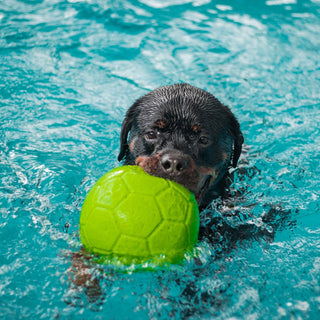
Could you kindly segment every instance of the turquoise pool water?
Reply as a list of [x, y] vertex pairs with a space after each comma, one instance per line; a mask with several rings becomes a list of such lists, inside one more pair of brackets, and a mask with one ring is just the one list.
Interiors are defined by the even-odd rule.
[[[0, 2], [0, 291], [0, 319], [291, 319], [319, 319], [320, 315], [320, 131], [320, 0], [276, 0], [259, 1], [161, 0], [119, 1], [97, 0], [8, 0]], [[212, 233], [198, 242], [199, 258], [168, 269], [148, 272], [119, 273], [111, 267], [99, 267], [89, 264], [93, 284], [88, 290], [75, 284], [70, 253], [79, 251], [78, 234], [80, 210], [86, 193], [98, 178], [117, 165], [120, 125], [125, 112], [135, 99], [158, 86], [177, 82], [188, 82], [211, 92], [232, 109], [240, 121], [247, 146], [239, 168], [235, 173], [234, 193], [242, 189], [243, 199], [235, 198], [234, 206], [219, 203], [202, 213], [202, 224], [211, 226]]]

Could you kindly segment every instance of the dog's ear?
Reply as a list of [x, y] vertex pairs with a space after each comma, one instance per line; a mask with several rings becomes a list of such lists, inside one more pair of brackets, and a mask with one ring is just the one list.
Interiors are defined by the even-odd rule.
[[239, 158], [241, 154], [242, 149], [242, 145], [244, 141], [244, 138], [240, 129], [240, 127], [239, 123], [235, 117], [233, 123], [232, 127], [232, 131], [234, 138], [234, 142], [232, 160], [232, 166], [235, 168], [237, 165]]
[[120, 151], [118, 157], [118, 161], [121, 161], [126, 155], [129, 149], [128, 142], [128, 135], [132, 127], [132, 125], [137, 116], [137, 108], [139, 104], [139, 101], [136, 101], [128, 110], [122, 124], [121, 132], [120, 137]]
[[237, 165], [237, 163], [241, 154], [242, 149], [242, 145], [244, 141], [244, 138], [241, 132], [239, 132], [239, 133], [236, 137], [234, 143], [233, 155], [232, 162], [232, 166], [235, 168]]

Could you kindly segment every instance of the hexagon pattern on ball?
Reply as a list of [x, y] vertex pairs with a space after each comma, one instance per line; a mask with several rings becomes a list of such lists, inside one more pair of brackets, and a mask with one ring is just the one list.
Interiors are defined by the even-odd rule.
[[193, 194], [183, 187], [171, 181], [149, 175], [137, 166], [124, 166], [112, 170], [99, 179], [89, 192], [83, 204], [80, 219], [80, 232], [81, 240], [85, 248], [90, 252], [102, 255], [125, 257], [128, 264], [131, 260], [145, 261], [157, 255], [163, 254], [168, 262], [176, 263], [182, 260], [185, 252], [193, 247], [197, 241], [199, 226], [199, 214], [197, 205]]

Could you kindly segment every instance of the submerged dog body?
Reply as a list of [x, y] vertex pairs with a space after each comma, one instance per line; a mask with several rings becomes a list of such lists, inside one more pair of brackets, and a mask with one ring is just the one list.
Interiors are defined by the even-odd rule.
[[136, 101], [128, 110], [122, 125], [120, 154], [118, 160], [124, 159], [124, 165], [139, 165], [149, 174], [172, 180], [186, 187], [195, 194], [200, 208], [204, 207], [210, 203], [212, 199], [223, 194], [228, 182], [228, 170], [230, 166], [236, 167], [242, 148], [243, 138], [238, 121], [227, 106], [223, 105], [211, 94], [201, 89], [196, 88], [188, 84], [176, 84], [159, 88], [150, 92]]

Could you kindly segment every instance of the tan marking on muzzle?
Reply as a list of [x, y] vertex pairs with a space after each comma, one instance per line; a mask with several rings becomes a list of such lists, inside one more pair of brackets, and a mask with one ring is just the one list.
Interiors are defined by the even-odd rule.
[[144, 156], [140, 156], [135, 161], [135, 163], [138, 167], [139, 166], [144, 169], [147, 173], [153, 173], [156, 168], [158, 167], [159, 163], [159, 156], [150, 157]]

